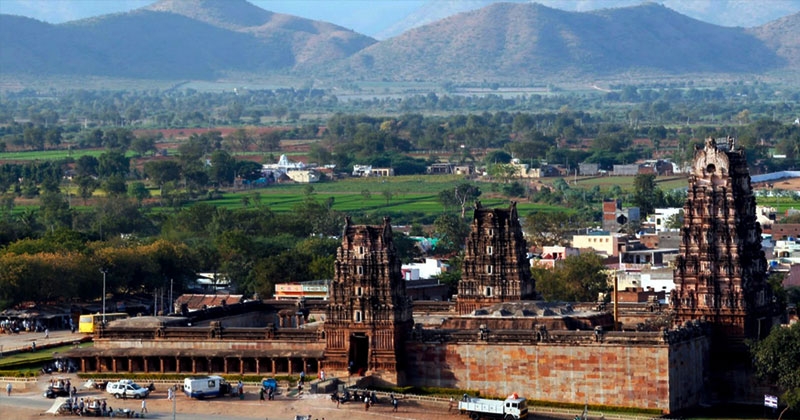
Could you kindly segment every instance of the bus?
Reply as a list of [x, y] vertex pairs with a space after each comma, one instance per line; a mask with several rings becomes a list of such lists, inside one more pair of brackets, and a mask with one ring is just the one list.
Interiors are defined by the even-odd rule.
[[[102, 324], [104, 314], [96, 314], [81, 315], [79, 319], [79, 332], [91, 334], [95, 332], [95, 326]], [[128, 313], [106, 313], [105, 316], [106, 323], [120, 319], [125, 319], [129, 317]]]

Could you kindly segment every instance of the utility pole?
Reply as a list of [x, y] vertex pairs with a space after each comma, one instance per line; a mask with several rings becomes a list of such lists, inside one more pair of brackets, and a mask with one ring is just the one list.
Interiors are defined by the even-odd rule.
[[105, 268], [101, 268], [100, 271], [102, 273], [103, 277], [102, 300], [102, 322], [105, 327], [106, 321], [106, 279], [107, 269]]
[[170, 285], [169, 300], [170, 307], [168, 311], [169, 314], [172, 314], [174, 309], [173, 290], [173, 280], [171, 277], [170, 281]]

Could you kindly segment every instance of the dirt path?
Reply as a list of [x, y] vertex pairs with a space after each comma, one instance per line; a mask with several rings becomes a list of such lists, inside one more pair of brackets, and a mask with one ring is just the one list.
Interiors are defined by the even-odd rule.
[[[299, 397], [277, 396], [274, 401], [259, 401], [255, 386], [245, 388], [245, 400], [227, 397], [200, 401], [179, 394], [175, 404], [177, 418], [192, 419], [236, 418], [250, 419], [293, 420], [295, 415], [311, 415], [313, 419], [340, 420], [393, 419], [402, 420], [455, 420], [463, 417], [453, 414], [448, 414], [447, 404], [422, 402], [406, 399], [400, 399], [397, 413], [393, 411], [392, 406], [387, 403], [373, 405], [367, 412], [362, 403], [348, 403], [337, 406], [324, 394], [304, 394]], [[0, 399], [0, 418], [20, 420], [39, 419], [52, 402], [41, 395], [43, 386], [41, 382], [34, 387], [32, 386], [22, 391], [15, 391], [10, 398], [4, 395]], [[148, 412], [146, 418], [172, 419], [173, 402], [166, 398], [166, 391], [158, 390], [147, 399]], [[137, 400], [116, 400], [110, 397], [107, 404], [115, 409], [124, 408], [139, 411], [141, 402]], [[96, 397], [107, 396], [103, 392], [92, 390], [81, 390], [78, 394], [83, 397], [92, 396]]]

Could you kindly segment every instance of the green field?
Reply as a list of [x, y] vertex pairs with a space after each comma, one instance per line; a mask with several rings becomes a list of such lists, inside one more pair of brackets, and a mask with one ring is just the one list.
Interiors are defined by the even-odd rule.
[[[381, 211], [389, 213], [408, 213], [439, 214], [445, 210], [437, 198], [440, 191], [453, 188], [464, 179], [458, 176], [402, 176], [386, 178], [360, 178], [312, 184], [314, 197], [321, 202], [333, 198], [333, 209], [342, 212], [366, 212]], [[265, 206], [276, 212], [288, 212], [305, 200], [307, 185], [277, 185], [266, 188], [230, 193], [224, 193], [223, 198], [205, 202], [213, 205], [229, 208], [244, 208], [244, 201], [249, 200], [248, 204]], [[487, 207], [499, 207], [509, 205], [510, 200], [490, 193], [491, 183], [479, 183], [482, 193], [480, 200]], [[522, 216], [532, 211], [556, 211], [564, 208], [532, 203], [518, 202], [518, 210]], [[390, 199], [385, 195], [387, 191], [391, 194]], [[361, 193], [368, 190], [369, 196]], [[470, 208], [474, 203], [467, 203]], [[256, 204], [255, 199], [261, 199]]]
[[[4, 152], [0, 153], [0, 162], [13, 161], [51, 160], [57, 160], [69, 158], [77, 159], [82, 156], [87, 155], [98, 157], [108, 151], [104, 149], [84, 149], [70, 150], [61, 149], [57, 150], [33, 151], [24, 151]], [[128, 151], [125, 156], [133, 156], [134, 152]]]

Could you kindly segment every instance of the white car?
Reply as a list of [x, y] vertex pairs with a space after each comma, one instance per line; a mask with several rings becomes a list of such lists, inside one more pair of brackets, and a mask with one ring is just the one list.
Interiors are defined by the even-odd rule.
[[149, 394], [149, 389], [140, 386], [129, 380], [122, 380], [117, 382], [109, 382], [106, 387], [106, 391], [118, 399], [123, 398], [130, 398], [139, 399], [146, 398]]

